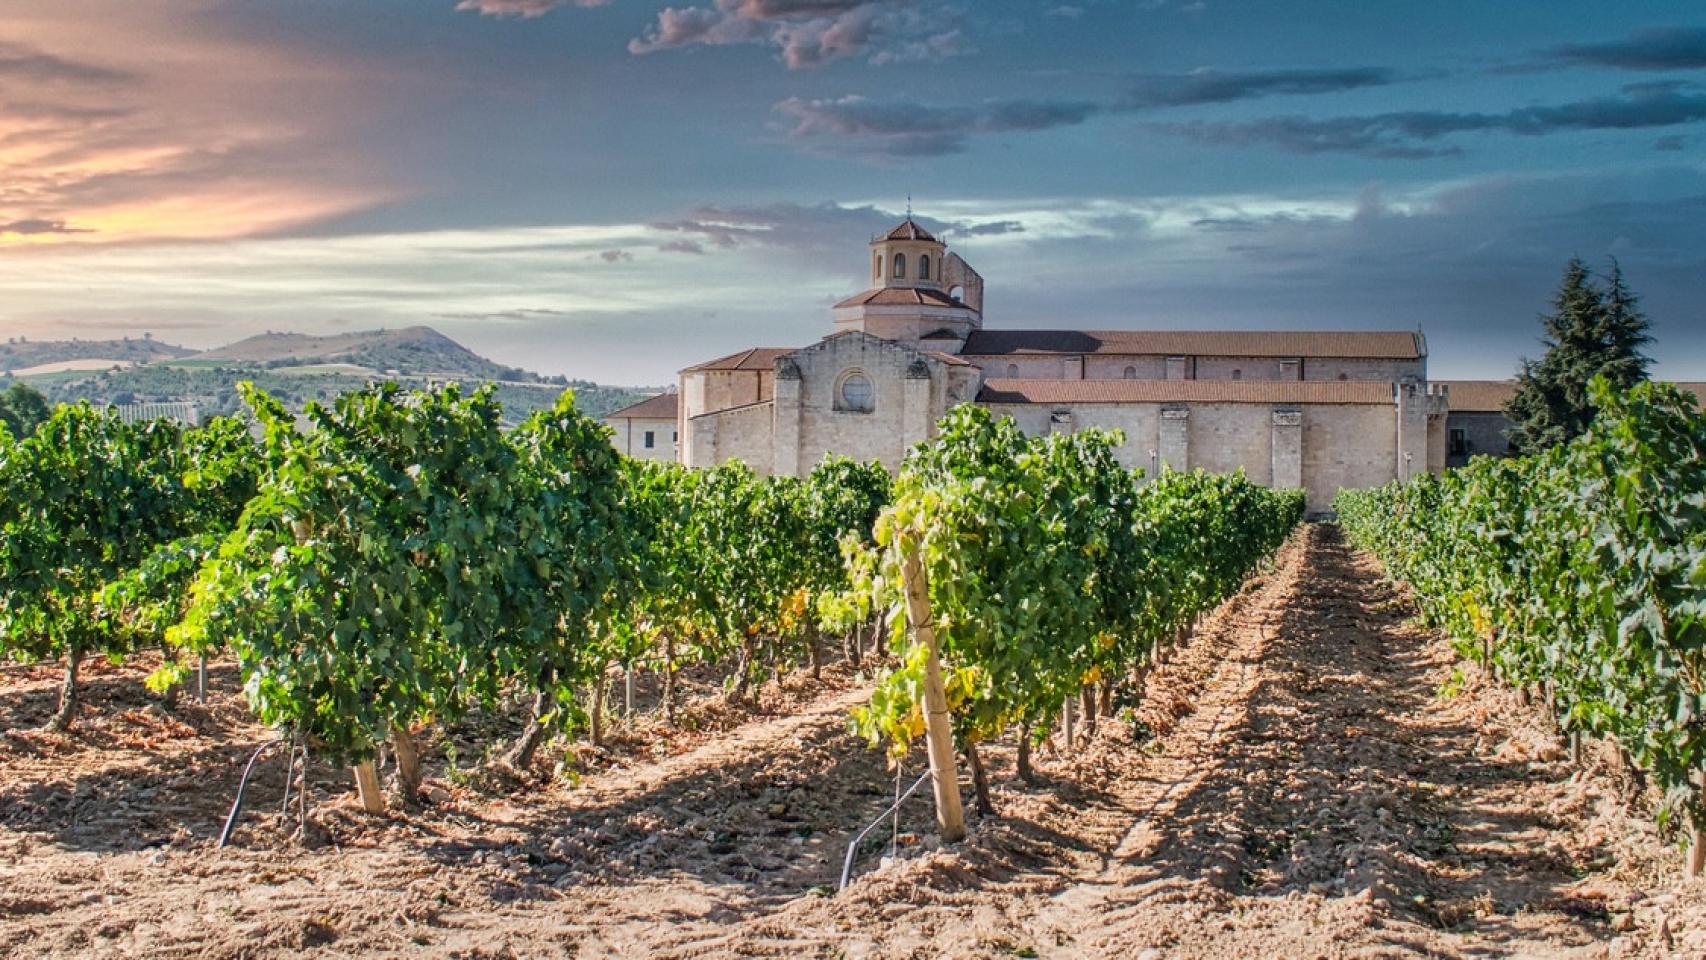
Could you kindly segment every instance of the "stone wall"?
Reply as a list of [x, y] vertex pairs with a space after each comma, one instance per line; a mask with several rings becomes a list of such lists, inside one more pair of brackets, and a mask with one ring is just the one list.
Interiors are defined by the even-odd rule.
[[[859, 333], [833, 336], [788, 356], [800, 378], [780, 380], [777, 403], [777, 472], [807, 473], [830, 452], [862, 461], [876, 460], [895, 470], [908, 448], [929, 437], [948, 406], [950, 389], [968, 399], [975, 388], [965, 378], [967, 370], [950, 377], [949, 364], [903, 344]], [[848, 410], [839, 399], [840, 385], [853, 373], [864, 374], [873, 384], [874, 398], [869, 411]]]
[[[616, 418], [604, 422], [614, 431], [613, 443], [617, 450], [630, 457], [637, 459], [673, 462], [678, 458], [678, 445], [677, 441], [678, 423], [673, 419], [650, 419]], [[645, 446], [646, 432], [652, 434], [654, 444], [650, 449]]]
[[742, 460], [760, 474], [768, 475], [772, 472], [773, 424], [773, 403], [765, 402], [698, 416], [688, 420], [682, 459], [687, 465], [695, 467], [710, 467], [732, 459]]
[[[1445, 463], [1449, 468], [1465, 465], [1471, 457], [1479, 455], [1496, 456], [1510, 456], [1508, 432], [1513, 424], [1501, 411], [1467, 412], [1452, 411], [1447, 415], [1448, 449]], [[1462, 430], [1467, 449], [1461, 453], [1450, 453], [1449, 448], [1449, 433], [1453, 430]]]
[[1310, 512], [1330, 510], [1333, 499], [1341, 488], [1364, 488], [1382, 485], [1394, 478], [1396, 458], [1396, 408], [1389, 405], [1308, 405], [1303, 408], [1303, 478]]

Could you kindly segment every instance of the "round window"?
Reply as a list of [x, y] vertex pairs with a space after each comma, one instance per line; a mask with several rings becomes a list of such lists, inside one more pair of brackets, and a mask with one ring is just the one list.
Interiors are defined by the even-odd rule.
[[873, 393], [873, 385], [869, 378], [862, 374], [856, 373], [844, 378], [840, 388], [840, 398], [844, 409], [856, 411], [868, 411], [872, 409]]

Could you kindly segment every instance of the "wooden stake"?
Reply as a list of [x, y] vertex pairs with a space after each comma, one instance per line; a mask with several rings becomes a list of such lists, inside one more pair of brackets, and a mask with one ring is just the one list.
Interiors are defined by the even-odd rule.
[[952, 728], [946, 700], [939, 655], [922, 564], [916, 541], [904, 545], [902, 572], [907, 604], [908, 619], [917, 640], [927, 650], [924, 683], [926, 731], [929, 761], [939, 829], [944, 842], [952, 843], [962, 840], [965, 834], [964, 816], [959, 788]]
[[356, 765], [353, 770], [359, 798], [365, 811], [375, 815], [383, 814], [385, 807], [376, 770], [372, 760]]
[[397, 762], [398, 783], [405, 800], [414, 798], [419, 792], [421, 780], [418, 752], [412, 735], [406, 727], [394, 724], [391, 729], [391, 742]]
[[[1691, 828], [1685, 870], [1685, 875], [1688, 880], [1697, 880], [1706, 875], [1706, 822], [1694, 821]], [[1706, 771], [1697, 771], [1694, 778], [1698, 787], [1706, 791]]]

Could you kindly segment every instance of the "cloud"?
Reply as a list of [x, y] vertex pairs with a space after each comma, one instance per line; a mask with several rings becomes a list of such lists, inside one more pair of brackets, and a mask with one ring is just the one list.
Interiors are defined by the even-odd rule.
[[1152, 74], [1139, 76], [1125, 105], [1135, 109], [1231, 102], [1284, 94], [1312, 94], [1329, 93], [1390, 84], [1397, 78], [1395, 72], [1387, 68], [1355, 67], [1335, 69], [1302, 69], [1242, 72], [1204, 68], [1182, 74]]
[[52, 55], [28, 46], [0, 40], [0, 78], [14, 78], [38, 84], [116, 84], [132, 79], [132, 75], [127, 72], [89, 63], [75, 61]]
[[1688, 137], [1681, 135], [1666, 135], [1655, 140], [1653, 145], [1655, 150], [1663, 152], [1672, 152], [1684, 150], [1688, 142]]
[[1625, 39], [1603, 43], [1562, 45], [1543, 52], [1544, 56], [1552, 63], [1648, 71], [1706, 69], [1706, 28], [1668, 27], [1640, 31]]
[[1075, 5], [1063, 4], [1050, 9], [1044, 13], [1045, 17], [1056, 19], [1078, 19], [1082, 17], [1085, 11], [1083, 7]]
[[1543, 136], [1570, 130], [1626, 130], [1668, 127], [1706, 119], [1706, 92], [1677, 82], [1625, 86], [1623, 96], [1521, 108], [1502, 113], [1465, 113], [1414, 111], [1322, 119], [1297, 116], [1268, 118], [1244, 123], [1205, 122], [1150, 125], [1153, 129], [1205, 144], [1235, 146], [1269, 146], [1295, 153], [1347, 153], [1379, 158], [1415, 159], [1459, 154], [1461, 147], [1439, 141], [1451, 135], [1465, 132], [1498, 131], [1524, 136]]
[[954, 232], [959, 235], [968, 236], [991, 236], [1021, 233], [1025, 231], [1023, 223], [1017, 220], [1007, 219], [974, 224], [957, 228]]
[[1035, 131], [1080, 124], [1103, 108], [1093, 102], [1076, 100], [994, 100], [971, 106], [936, 106], [905, 100], [877, 100], [851, 94], [837, 99], [806, 100], [796, 97], [779, 102], [774, 108], [791, 122], [786, 135], [793, 141], [831, 153], [891, 158], [945, 155], [964, 151], [970, 136]]
[[957, 23], [958, 13], [941, 3], [921, 11], [909, 0], [716, 0], [715, 6], [665, 7], [649, 30], [629, 43], [629, 51], [637, 56], [696, 45], [714, 46], [752, 44], [772, 46], [788, 69], [804, 69], [847, 58], [865, 57], [873, 64], [885, 64], [961, 55], [970, 49]]
[[633, 257], [631, 253], [622, 249], [609, 249], [598, 252], [597, 257], [605, 263], [614, 263], [628, 261], [632, 261]]
[[588, 8], [608, 5], [611, 0], [462, 0], [454, 7], [458, 11], [470, 11], [493, 17], [531, 19], [542, 17], [560, 7], [569, 6]]
[[63, 219], [32, 218], [17, 220], [7, 223], [0, 223], [0, 235], [12, 234], [26, 236], [48, 234], [65, 234], [88, 233], [92, 231], [70, 227]]
[[706, 251], [702, 243], [696, 240], [684, 239], [682, 240], [669, 241], [658, 245], [657, 249], [661, 252], [689, 254], [696, 255], [704, 255]]

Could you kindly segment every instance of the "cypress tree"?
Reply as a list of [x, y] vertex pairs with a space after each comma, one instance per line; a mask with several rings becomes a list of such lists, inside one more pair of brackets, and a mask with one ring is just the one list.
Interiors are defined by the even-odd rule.
[[1517, 390], [1505, 410], [1513, 422], [1511, 441], [1521, 453], [1532, 453], [1566, 442], [1586, 431], [1596, 412], [1588, 397], [1588, 383], [1601, 374], [1622, 388], [1646, 379], [1649, 359], [1639, 351], [1650, 342], [1648, 319], [1639, 311], [1638, 298], [1629, 289], [1615, 260], [1605, 288], [1595, 284], [1586, 264], [1578, 257], [1568, 262], [1550, 314], [1541, 315], [1546, 352], [1539, 361], [1525, 359], [1517, 378]]

